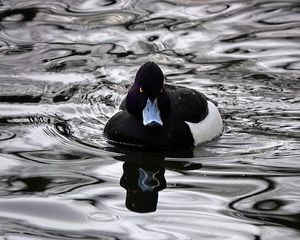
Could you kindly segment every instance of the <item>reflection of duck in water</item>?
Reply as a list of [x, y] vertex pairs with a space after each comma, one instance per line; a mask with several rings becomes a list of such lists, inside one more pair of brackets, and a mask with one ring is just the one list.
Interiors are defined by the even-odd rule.
[[[191, 163], [184, 161], [171, 161], [165, 160], [165, 153], [141, 152], [127, 151], [124, 155], [114, 157], [118, 160], [124, 161], [123, 168], [123, 174], [120, 181], [121, 186], [126, 189], [126, 198], [125, 205], [131, 211], [143, 213], [156, 211], [159, 196], [158, 192], [166, 188], [165, 169], [180, 170], [187, 170], [198, 169], [202, 167], [201, 164]], [[184, 155], [177, 155], [173, 157], [191, 157], [192, 151], [180, 152]]]
[[110, 142], [117, 144], [140, 146], [149, 148], [170, 149], [179, 149], [192, 147], [195, 144], [211, 140], [222, 133], [223, 126], [220, 114], [216, 106], [203, 94], [197, 91], [183, 87], [164, 85], [164, 76], [159, 66], [152, 62], [147, 62], [138, 70], [134, 83], [130, 89], [125, 99], [121, 104], [120, 109], [121, 111], [114, 115], [107, 123], [104, 130], [104, 134]]
[[156, 211], [156, 209], [158, 198], [158, 192], [162, 190], [166, 187], [166, 181], [164, 177], [165, 170], [163, 167], [155, 166], [141, 166], [133, 164], [128, 163], [124, 163], [123, 168], [123, 175], [120, 181], [121, 186], [126, 189], [126, 207], [130, 210], [143, 213]]

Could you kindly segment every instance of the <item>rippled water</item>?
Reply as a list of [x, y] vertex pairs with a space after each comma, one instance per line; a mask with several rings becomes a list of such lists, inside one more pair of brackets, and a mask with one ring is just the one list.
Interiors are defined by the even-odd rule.
[[[171, 1], [106, 0], [46, 1], [0, 0], [0, 232], [0, 239], [223, 239], [298, 239], [300, 235], [300, 71], [300, 6], [298, 0], [280, 1], [218, 1], [175, 0]], [[182, 152], [154, 153], [115, 148], [106, 143], [102, 135], [104, 123], [117, 111], [117, 107], [133, 80], [139, 66], [149, 60], [157, 62], [165, 72], [167, 84], [187, 86], [201, 91], [219, 103], [226, 126], [223, 136], [218, 140], [201, 145], [192, 150]]]

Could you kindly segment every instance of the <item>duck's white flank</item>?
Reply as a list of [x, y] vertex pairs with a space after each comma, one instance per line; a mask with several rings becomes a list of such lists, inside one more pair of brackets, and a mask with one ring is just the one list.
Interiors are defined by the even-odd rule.
[[223, 124], [221, 116], [217, 108], [212, 102], [208, 101], [207, 100], [208, 106], [208, 114], [205, 119], [204, 119], [198, 123], [185, 122], [188, 124], [194, 139], [194, 144], [196, 145], [203, 142], [209, 141], [218, 136], [222, 134], [223, 128]]

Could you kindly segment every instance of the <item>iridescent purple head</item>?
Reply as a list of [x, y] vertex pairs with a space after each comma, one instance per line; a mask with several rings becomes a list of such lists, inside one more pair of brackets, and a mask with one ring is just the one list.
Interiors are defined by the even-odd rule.
[[163, 126], [163, 117], [167, 114], [170, 107], [170, 100], [168, 95], [164, 87], [164, 76], [161, 70], [158, 65], [153, 62], [148, 62], [141, 66], [136, 75], [134, 83], [130, 89], [127, 95], [126, 100], [126, 107], [128, 112], [137, 116], [142, 116], [143, 120], [143, 124], [146, 126]]

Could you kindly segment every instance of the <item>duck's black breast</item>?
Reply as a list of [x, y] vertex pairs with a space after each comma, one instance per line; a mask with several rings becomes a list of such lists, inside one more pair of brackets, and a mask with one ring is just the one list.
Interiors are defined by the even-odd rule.
[[129, 113], [126, 109], [125, 102], [121, 103], [120, 108], [122, 110], [110, 118], [104, 129], [104, 134], [112, 143], [132, 145], [140, 146], [149, 148], [168, 149], [175, 149], [191, 147], [194, 143], [194, 139], [188, 125], [184, 122], [186, 121], [196, 123], [204, 119], [208, 114], [206, 97], [202, 94], [194, 90], [181, 87], [172, 87], [167, 86], [166, 90], [171, 102], [169, 113], [163, 120], [163, 126], [157, 127], [148, 127], [144, 126], [141, 117]]
[[119, 144], [132, 145], [144, 147], [149, 148], [159, 149], [163, 149], [186, 148], [192, 146], [194, 142], [192, 135], [187, 124], [182, 121], [172, 121], [172, 117], [165, 120], [163, 126], [159, 127], [148, 127], [144, 126], [141, 119], [131, 114], [126, 111], [119, 112], [110, 119], [106, 125], [104, 130], [104, 134], [112, 143]]

